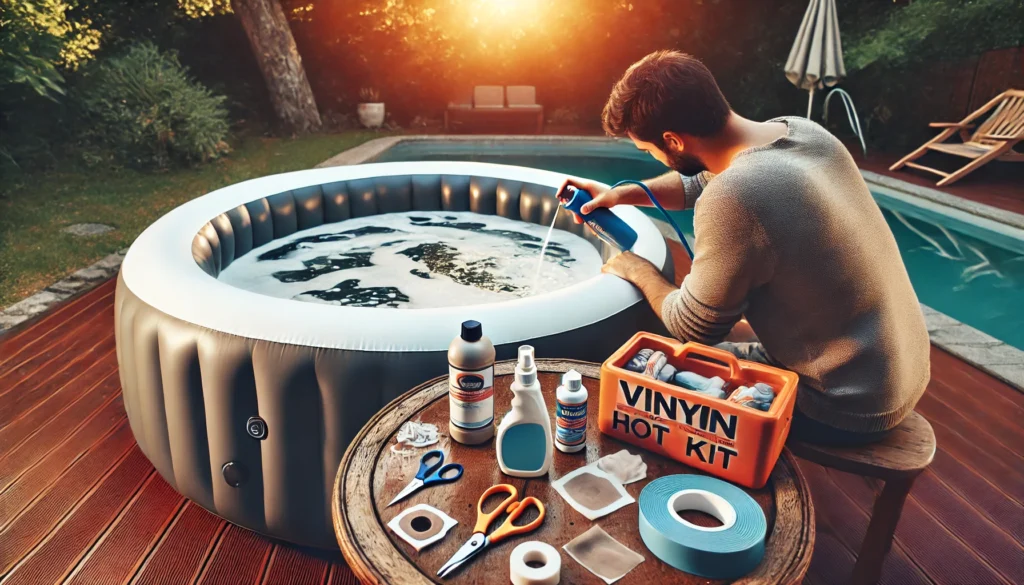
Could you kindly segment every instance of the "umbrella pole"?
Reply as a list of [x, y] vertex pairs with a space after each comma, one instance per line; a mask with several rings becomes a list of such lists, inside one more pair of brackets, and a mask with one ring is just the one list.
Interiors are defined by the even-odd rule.
[[807, 114], [807, 119], [811, 119], [812, 110], [813, 104], [813, 96], [815, 88], [812, 86], [809, 91], [809, 96]]

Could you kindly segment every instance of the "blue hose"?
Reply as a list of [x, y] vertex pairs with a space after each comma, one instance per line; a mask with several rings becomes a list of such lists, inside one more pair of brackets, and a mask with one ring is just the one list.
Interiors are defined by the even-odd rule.
[[628, 184], [634, 184], [640, 186], [645, 192], [654, 206], [660, 211], [668, 222], [674, 229], [678, 236], [682, 245], [692, 261], [694, 254], [687, 241], [682, 231], [666, 210], [655, 197], [647, 185], [640, 181], [634, 180], [623, 180], [616, 183], [612, 187], [613, 189], [621, 185]]

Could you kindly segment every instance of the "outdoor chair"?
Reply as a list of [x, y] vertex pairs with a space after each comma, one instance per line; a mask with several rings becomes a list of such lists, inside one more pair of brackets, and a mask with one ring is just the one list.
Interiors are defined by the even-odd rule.
[[867, 585], [876, 583], [879, 579], [883, 562], [890, 549], [904, 503], [914, 481], [931, 463], [936, 449], [935, 435], [929, 422], [917, 412], [912, 413], [880, 442], [858, 447], [830, 447], [790, 440], [786, 445], [797, 457], [837, 470], [882, 480], [883, 488], [876, 497], [866, 533], [857, 557], [850, 583], [854, 585]]
[[[936, 186], [950, 185], [980, 167], [993, 160], [1024, 162], [1024, 154], [1014, 150], [1014, 146], [1024, 138], [1024, 90], [1008, 90], [993, 99], [958, 123], [930, 123], [930, 127], [944, 129], [938, 135], [891, 166], [889, 170], [897, 170], [905, 165], [943, 177]], [[970, 159], [970, 162], [952, 173], [948, 173], [914, 162], [930, 150]], [[975, 127], [974, 121], [990, 111], [991, 115], [972, 134], [968, 131]], [[955, 133], [959, 133], [962, 143], [945, 143]]]
[[536, 130], [539, 134], [543, 128], [543, 107], [536, 103], [536, 91], [534, 86], [476, 86], [473, 90], [471, 104], [464, 99], [457, 102], [451, 102], [446, 109], [444, 117], [444, 127], [447, 132], [453, 121], [488, 120], [492, 121], [510, 118], [530, 117], [536, 121]]

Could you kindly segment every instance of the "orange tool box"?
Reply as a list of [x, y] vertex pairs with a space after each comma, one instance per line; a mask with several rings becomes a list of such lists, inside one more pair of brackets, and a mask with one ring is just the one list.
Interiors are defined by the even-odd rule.
[[[791, 423], [799, 376], [792, 372], [758, 363], [739, 360], [727, 351], [695, 343], [686, 343], [640, 331], [604, 362], [601, 369], [599, 427], [603, 433], [669, 457], [718, 477], [752, 488], [760, 488], [764, 486], [784, 445]], [[642, 348], [661, 351], [678, 370], [687, 370], [708, 378], [718, 376], [727, 383], [727, 395], [740, 386], [752, 386], [758, 382], [766, 383], [776, 391], [776, 397], [767, 412], [698, 393], [627, 370], [624, 365]]]

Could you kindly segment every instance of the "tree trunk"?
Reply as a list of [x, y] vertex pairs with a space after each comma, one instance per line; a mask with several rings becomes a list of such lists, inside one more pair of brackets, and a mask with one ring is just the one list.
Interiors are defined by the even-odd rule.
[[231, 0], [232, 9], [240, 19], [264, 78], [272, 105], [285, 130], [295, 134], [305, 134], [321, 129], [321, 120], [309, 82], [288, 23], [278, 0]]

